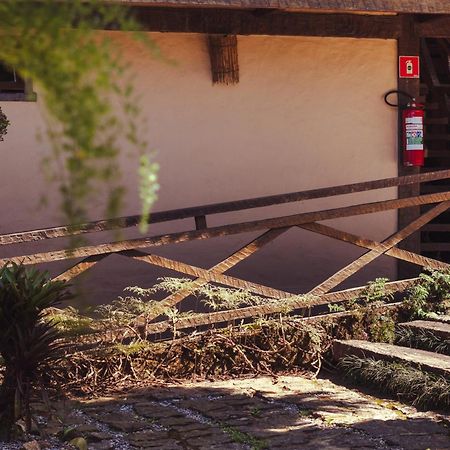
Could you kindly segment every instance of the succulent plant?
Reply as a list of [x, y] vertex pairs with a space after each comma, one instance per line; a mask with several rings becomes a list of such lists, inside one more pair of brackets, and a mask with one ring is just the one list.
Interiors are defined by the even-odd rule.
[[12, 264], [3, 266], [0, 270], [0, 353], [4, 363], [4, 373], [3, 382], [0, 388], [0, 438], [9, 440], [15, 422], [20, 418], [25, 418], [25, 423], [30, 424], [31, 418], [29, 405], [31, 390], [38, 379], [43, 365], [58, 354], [58, 331], [52, 322], [47, 319], [45, 309], [54, 306], [71, 297], [64, 282], [50, 280], [47, 272], [41, 272], [35, 269], [27, 269], [22, 265]]

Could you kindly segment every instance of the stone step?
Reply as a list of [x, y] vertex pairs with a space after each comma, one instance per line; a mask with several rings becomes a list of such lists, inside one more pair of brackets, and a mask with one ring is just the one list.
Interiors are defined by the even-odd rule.
[[397, 324], [399, 328], [407, 328], [416, 333], [422, 331], [430, 332], [438, 337], [443, 340], [450, 340], [450, 323], [441, 322], [437, 321], [421, 320], [417, 320], [410, 322]]
[[450, 315], [435, 315], [437, 316], [429, 317], [427, 320], [435, 322], [440, 322], [450, 324]]
[[393, 344], [377, 343], [359, 340], [335, 340], [333, 343], [333, 355], [337, 361], [345, 356], [352, 355], [360, 357], [371, 357], [380, 360], [408, 363], [427, 371], [450, 378], [450, 356], [448, 356], [427, 351], [398, 346]]

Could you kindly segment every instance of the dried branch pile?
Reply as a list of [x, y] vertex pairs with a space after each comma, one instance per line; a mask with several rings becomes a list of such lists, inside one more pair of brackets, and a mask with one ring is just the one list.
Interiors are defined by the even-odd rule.
[[359, 311], [349, 314], [340, 314], [309, 320], [281, 316], [277, 319], [262, 319], [251, 324], [238, 326], [231, 325], [224, 329], [195, 333], [168, 341], [159, 342], [135, 341], [128, 344], [121, 343], [96, 345], [85, 350], [71, 350], [49, 370], [49, 381], [71, 392], [96, 394], [139, 382], [171, 381], [192, 378], [211, 379], [233, 376], [256, 375], [274, 375], [285, 372], [302, 371], [319, 371], [334, 339], [380, 337], [378, 320], [381, 316], [392, 323], [397, 313], [395, 308], [383, 306]]

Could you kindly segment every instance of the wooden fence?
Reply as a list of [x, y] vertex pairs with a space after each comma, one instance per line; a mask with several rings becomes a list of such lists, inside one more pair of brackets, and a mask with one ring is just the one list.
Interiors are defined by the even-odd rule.
[[[272, 300], [265, 305], [244, 307], [232, 310], [198, 314], [192, 317], [178, 319], [177, 329], [184, 329], [281, 312], [285, 309], [285, 300], [292, 299], [291, 308], [301, 308], [328, 304], [354, 298], [363, 291], [364, 287], [329, 292], [334, 288], [378, 257], [383, 254], [424, 267], [446, 268], [449, 264], [397, 248], [399, 243], [450, 207], [450, 191], [353, 205], [283, 216], [210, 227], [207, 222], [208, 216], [221, 213], [245, 210], [308, 200], [420, 183], [450, 178], [450, 170], [439, 171], [337, 186], [291, 193], [153, 213], [151, 217], [152, 224], [189, 218], [194, 218], [195, 228], [186, 231], [80, 247], [70, 251], [64, 249], [0, 259], [0, 265], [10, 262], [23, 263], [27, 265], [80, 258], [84, 259], [54, 278], [68, 281], [89, 269], [101, 260], [112, 254], [118, 254], [196, 278], [189, 288], [173, 293], [161, 301], [164, 307], [175, 307], [196, 288], [211, 282], [238, 289], [244, 289]], [[367, 250], [364, 254], [310, 290], [308, 302], [290, 293], [228, 275], [227, 271], [256, 252], [291, 228], [297, 227], [355, 245]], [[209, 269], [202, 268], [142, 251], [151, 247], [255, 231], [264, 231], [261, 235]], [[355, 216], [402, 208], [436, 204], [409, 224], [379, 243], [317, 222], [330, 219]], [[0, 235], [0, 246], [59, 238], [68, 236], [134, 227], [139, 223], [140, 216], [130, 216], [111, 220], [101, 220], [80, 225], [75, 229], [65, 226]], [[151, 335], [171, 329], [172, 323], [164, 320], [147, 325], [146, 332]], [[389, 282], [386, 287], [389, 291], [401, 290], [414, 283], [414, 279]]]

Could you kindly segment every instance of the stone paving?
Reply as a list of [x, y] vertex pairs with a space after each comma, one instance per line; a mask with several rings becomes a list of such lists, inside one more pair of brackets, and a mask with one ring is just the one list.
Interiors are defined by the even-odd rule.
[[419, 450], [450, 449], [449, 417], [441, 414], [418, 412], [415, 408], [387, 400], [381, 400], [344, 387], [325, 379], [310, 379], [299, 376], [283, 376], [274, 380], [268, 377], [215, 382], [188, 383], [164, 387], [135, 389], [125, 395], [78, 402], [70, 407], [64, 422], [77, 426], [77, 433], [87, 439], [90, 450], [132, 450], [136, 449], [195, 450], [281, 449], [285, 450], [340, 449], [392, 449]]

